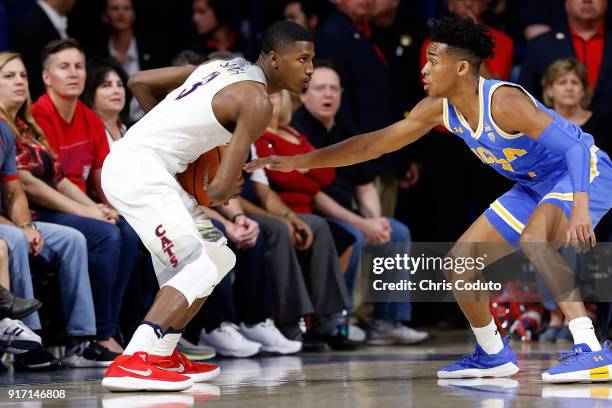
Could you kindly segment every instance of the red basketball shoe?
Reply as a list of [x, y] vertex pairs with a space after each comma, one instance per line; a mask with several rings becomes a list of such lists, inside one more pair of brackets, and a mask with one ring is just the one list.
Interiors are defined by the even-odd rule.
[[151, 356], [144, 352], [139, 352], [132, 355], [121, 355], [116, 358], [108, 368], [105, 373], [102, 382], [102, 386], [111, 391], [180, 391], [188, 389], [193, 385], [193, 380], [187, 376], [174, 372], [161, 369], [151, 363]]
[[158, 356], [150, 355], [148, 358], [148, 362], [160, 369], [163, 370], [180, 374], [190, 377], [195, 382], [203, 382], [214, 378], [220, 374], [220, 370], [219, 365], [202, 363], [192, 362], [183, 354], [175, 350], [171, 356]]

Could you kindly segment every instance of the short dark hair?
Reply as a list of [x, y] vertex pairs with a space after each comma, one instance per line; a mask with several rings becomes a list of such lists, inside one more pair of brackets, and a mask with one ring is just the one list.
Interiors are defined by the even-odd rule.
[[338, 70], [333, 62], [329, 60], [325, 59], [315, 59], [313, 62], [313, 66], [315, 70], [319, 68], [326, 68], [331, 70], [335, 72], [338, 76], [340, 82], [340, 86], [342, 86], [342, 79]]
[[41, 54], [41, 62], [43, 70], [48, 69], [49, 58], [53, 55], [67, 49], [78, 49], [85, 57], [85, 53], [83, 48], [78, 41], [72, 38], [68, 38], [64, 39], [60, 39], [54, 40], [50, 42], [42, 49]]
[[299, 24], [286, 20], [273, 23], [265, 32], [262, 41], [262, 53], [267, 54], [272, 51], [279, 51], [288, 44], [302, 41], [307, 42], [314, 42], [314, 36]]
[[89, 107], [93, 109], [96, 91], [99, 86], [105, 81], [109, 72], [114, 71], [117, 73], [123, 83], [126, 97], [126, 102], [124, 107], [120, 113], [120, 118], [123, 124], [129, 124], [130, 102], [132, 96], [127, 86], [128, 76], [122, 66], [114, 58], [109, 58], [93, 57], [87, 64], [87, 77], [84, 91], [81, 96], [81, 100]]
[[491, 57], [494, 53], [494, 43], [487, 26], [482, 25], [470, 18], [462, 19], [455, 14], [451, 14], [438, 20], [432, 20], [431, 25], [431, 41], [448, 44], [449, 51], [459, 55], [469, 61], [477, 70], [484, 59]]

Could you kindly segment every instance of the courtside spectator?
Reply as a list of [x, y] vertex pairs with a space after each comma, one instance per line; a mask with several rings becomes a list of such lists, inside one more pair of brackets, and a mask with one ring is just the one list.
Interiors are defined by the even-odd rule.
[[[405, 246], [405, 250], [409, 252], [411, 238], [409, 228], [393, 218], [382, 217], [380, 200], [368, 171], [362, 171], [363, 164], [338, 168], [335, 182], [314, 196], [313, 206], [319, 214], [325, 215], [331, 222], [339, 225], [353, 235], [355, 240], [353, 254], [345, 278], [351, 293], [353, 291], [361, 249], [366, 243], [377, 244], [394, 243]], [[352, 136], [355, 131], [336, 117], [340, 107], [342, 87], [338, 73], [330, 66], [316, 65], [309, 88], [302, 96], [303, 107], [295, 113], [291, 125], [308, 139], [316, 148], [322, 148]], [[428, 338], [427, 333], [413, 330], [402, 323], [411, 320], [411, 305], [407, 302], [381, 302], [374, 305], [374, 321], [370, 327], [368, 342], [374, 345], [399, 343], [404, 344], [415, 343]], [[353, 200], [357, 202], [358, 208], [353, 208]], [[391, 252], [398, 247], [389, 246]]]
[[567, 13], [567, 25], [556, 27], [552, 30], [531, 40], [528, 45], [521, 69], [519, 83], [534, 96], [538, 97], [542, 94], [541, 79], [549, 66], [557, 59], [568, 58], [575, 58], [586, 66], [589, 86], [593, 91], [593, 97], [589, 108], [595, 111], [607, 112], [612, 98], [612, 32], [605, 26], [605, 19], [607, 7], [607, 0], [594, 0], [587, 2], [580, 0], [566, 0], [565, 5]]
[[93, 58], [88, 61], [85, 88], [81, 96], [81, 100], [101, 118], [104, 124], [106, 137], [109, 147], [115, 141], [123, 137], [127, 130], [126, 122], [128, 122], [130, 110], [126, 100], [131, 99], [131, 94], [127, 86], [128, 76], [121, 66], [113, 58]]
[[[22, 182], [28, 195], [32, 193], [31, 183], [27, 182], [31, 170], [39, 172], [52, 172], [53, 162], [44, 156], [45, 141], [29, 110], [31, 101], [28, 93], [27, 72], [18, 54], [5, 52], [0, 54], [0, 132], [3, 140], [2, 147], [3, 177], [2, 194], [4, 206], [7, 210], [6, 217], [0, 217], [0, 234], [9, 244], [12, 265], [11, 272], [13, 290], [18, 294], [29, 299], [33, 298], [32, 280], [28, 260], [28, 254], [41, 257], [48, 263], [59, 264], [58, 277], [60, 285], [60, 298], [67, 324], [66, 329], [68, 340], [66, 355], [63, 361], [66, 365], [78, 367], [108, 364], [115, 355], [88, 340], [96, 335], [95, 318], [90, 283], [87, 271], [87, 257], [85, 237], [75, 229], [45, 222], [32, 222], [27, 198], [21, 187]], [[14, 367], [18, 369], [48, 369], [58, 367], [58, 362], [42, 347], [19, 356]], [[41, 330], [39, 315], [35, 313], [23, 319], [32, 330]], [[35, 166], [24, 165], [27, 160]]]

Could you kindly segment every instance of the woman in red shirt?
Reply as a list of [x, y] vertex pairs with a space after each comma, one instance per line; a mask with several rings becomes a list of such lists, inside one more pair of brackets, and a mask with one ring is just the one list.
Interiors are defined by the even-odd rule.
[[[289, 92], [285, 90], [269, 97], [273, 105], [273, 113], [271, 121], [265, 132], [255, 143], [258, 157], [273, 155], [291, 156], [316, 150], [314, 146], [309, 143], [305, 136], [300, 134], [294, 129], [288, 126], [291, 118], [291, 101]], [[292, 210], [299, 213], [312, 213], [312, 204], [314, 196], [323, 188], [332, 183], [335, 178], [335, 171], [332, 167], [323, 169], [297, 170], [289, 172], [274, 171], [266, 170], [267, 175], [272, 187]]]

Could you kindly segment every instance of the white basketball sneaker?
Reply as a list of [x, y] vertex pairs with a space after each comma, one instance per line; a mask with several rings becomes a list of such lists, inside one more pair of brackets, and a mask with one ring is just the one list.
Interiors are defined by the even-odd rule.
[[299, 341], [289, 340], [280, 332], [271, 319], [267, 319], [263, 322], [259, 323], [252, 327], [248, 327], [244, 323], [240, 323], [239, 330], [247, 339], [261, 344], [262, 350], [269, 353], [286, 354], [291, 354], [299, 352], [302, 347], [302, 343]]
[[203, 329], [200, 334], [200, 340], [199, 345], [203, 345], [213, 347], [217, 353], [223, 356], [237, 357], [242, 358], [253, 356], [259, 352], [261, 348], [261, 344], [250, 340], [245, 337], [239, 332], [238, 328], [235, 324], [228, 322], [223, 322], [220, 327], [208, 333]]

